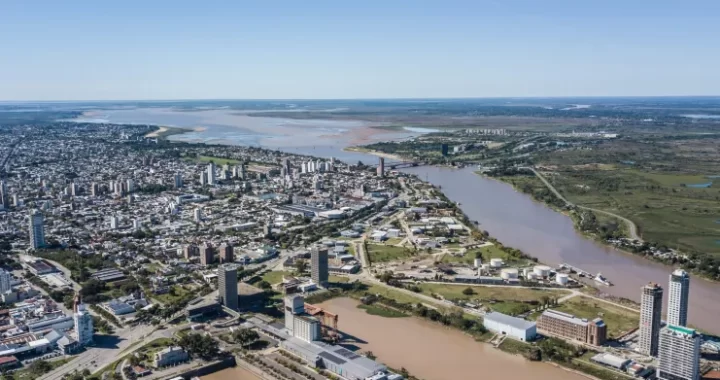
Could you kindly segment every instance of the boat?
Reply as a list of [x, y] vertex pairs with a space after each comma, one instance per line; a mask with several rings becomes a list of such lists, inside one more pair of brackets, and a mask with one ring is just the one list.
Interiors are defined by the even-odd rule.
[[594, 278], [595, 281], [604, 285], [608, 286], [612, 286], [612, 283], [605, 278], [601, 273], [598, 273]]

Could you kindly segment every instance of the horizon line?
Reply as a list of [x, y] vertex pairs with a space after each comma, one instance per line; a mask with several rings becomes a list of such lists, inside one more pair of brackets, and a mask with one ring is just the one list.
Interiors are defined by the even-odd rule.
[[443, 101], [460, 100], [506, 99], [606, 99], [629, 98], [720, 98], [720, 94], [716, 95], [584, 95], [562, 96], [496, 96], [474, 97], [406, 97], [350, 98], [188, 98], [166, 99], [105, 99], [89, 100], [85, 99], [61, 100], [0, 100], [0, 104], [21, 103], [92, 103], [115, 102], [181, 102], [204, 101], [366, 101], [370, 100], [375, 101], [421, 100], [430, 101], [445, 100]]

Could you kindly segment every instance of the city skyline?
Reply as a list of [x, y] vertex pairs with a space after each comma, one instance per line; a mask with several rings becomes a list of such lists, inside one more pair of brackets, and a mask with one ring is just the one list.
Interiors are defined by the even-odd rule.
[[115, 5], [76, 1], [30, 5], [18, 2], [6, 5], [0, 18], [0, 41], [11, 55], [0, 63], [0, 100], [238, 99], [332, 99], [586, 96], [717, 95], [720, 78], [713, 66], [719, 55], [710, 42], [717, 40], [719, 3], [699, 0], [691, 8], [682, 4], [608, 1], [601, 4], [584, 4], [560, 0], [542, 3], [520, 0], [511, 2], [425, 1], [408, 5], [371, 1], [358, 4], [313, 3], [300, 5], [290, 2], [267, 4], [203, 3], [125, 2]]

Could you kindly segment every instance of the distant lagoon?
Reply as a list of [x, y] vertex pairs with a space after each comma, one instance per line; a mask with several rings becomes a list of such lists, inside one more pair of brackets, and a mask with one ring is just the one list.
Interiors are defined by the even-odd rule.
[[682, 114], [684, 115], [680, 115], [680, 116], [693, 119], [720, 119], [720, 115], [706, 114]]

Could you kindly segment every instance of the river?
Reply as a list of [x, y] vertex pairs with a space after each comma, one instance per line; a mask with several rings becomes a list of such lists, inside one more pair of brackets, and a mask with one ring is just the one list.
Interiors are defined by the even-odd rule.
[[[597, 243], [584, 237], [576, 231], [570, 218], [534, 201], [528, 196], [514, 190], [510, 185], [474, 174], [472, 167], [460, 170], [438, 167], [419, 167], [405, 170], [442, 188], [443, 192], [452, 200], [461, 203], [461, 208], [470, 218], [481, 223], [481, 227], [505, 244], [520, 249], [547, 264], [556, 265], [565, 262], [593, 273], [601, 272], [616, 286], [604, 288], [606, 293], [639, 301], [641, 287], [649, 282], [660, 283], [665, 289], [665, 306], [667, 302], [667, 288], [671, 267], [620, 251]], [[86, 121], [126, 123], [146, 123], [194, 128], [203, 127], [195, 131], [170, 137], [177, 141], [254, 145], [291, 152], [327, 157], [333, 156], [351, 163], [360, 160], [366, 163], [377, 163], [377, 157], [362, 153], [342, 151], [345, 146], [373, 141], [407, 138], [418, 133], [387, 134], [356, 121], [298, 120], [253, 117], [230, 110], [217, 110], [190, 112], [180, 112], [170, 109], [137, 108], [129, 110], [107, 110], [81, 117], [76, 121]], [[720, 314], [720, 284], [693, 277], [690, 289], [689, 320], [692, 325], [715, 334], [720, 334], [720, 326], [713, 319]]]
[[[570, 218], [534, 201], [528, 196], [515, 190], [508, 184], [474, 174], [473, 168], [455, 169], [436, 167], [420, 167], [404, 170], [443, 188], [443, 192], [453, 201], [461, 203], [461, 208], [471, 220], [477, 220], [482, 228], [506, 245], [520, 249], [546, 264], [555, 265], [565, 262], [592, 273], [602, 272], [615, 286], [603, 288], [605, 293], [639, 301], [642, 286], [650, 282], [657, 282], [665, 288], [665, 308], [667, 304], [667, 289], [671, 267], [600, 244], [584, 237], [576, 231]], [[720, 314], [720, 284], [695, 277], [690, 284], [689, 316], [690, 324], [715, 334], [720, 334], [720, 327], [714, 319]]]
[[339, 298], [323, 302], [321, 306], [339, 315], [339, 327], [342, 332], [352, 336], [349, 343], [351, 349], [358, 349], [362, 351], [372, 351], [379, 361], [393, 368], [405, 368], [412, 374], [424, 380], [443, 380], [484, 378], [489, 379], [579, 380], [587, 378], [544, 363], [531, 362], [519, 356], [514, 356], [494, 348], [488, 344], [480, 343], [456, 330], [446, 328], [434, 323], [416, 318], [386, 318], [367, 314], [364, 310], [357, 308], [358, 302], [349, 298]]

